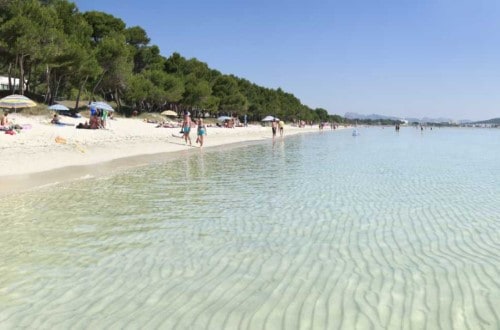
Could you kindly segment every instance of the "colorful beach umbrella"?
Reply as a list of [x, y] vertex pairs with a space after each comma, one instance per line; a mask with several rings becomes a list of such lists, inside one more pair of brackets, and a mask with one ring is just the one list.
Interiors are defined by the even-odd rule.
[[67, 107], [61, 104], [54, 104], [48, 107], [50, 110], [57, 111], [67, 111], [71, 110]]
[[233, 117], [225, 116], [221, 116], [217, 118], [217, 121], [223, 122], [227, 120], [231, 120], [232, 118]]
[[35, 102], [28, 98], [22, 95], [13, 94], [0, 99], [0, 108], [16, 109], [23, 108], [34, 107], [38, 105]]
[[174, 111], [170, 110], [166, 110], [166, 111], [161, 112], [161, 115], [176, 117], [179, 115]]
[[93, 107], [101, 110], [105, 110], [109, 112], [114, 112], [115, 110], [108, 104], [104, 102], [91, 102], [89, 105], [90, 109], [91, 108]]

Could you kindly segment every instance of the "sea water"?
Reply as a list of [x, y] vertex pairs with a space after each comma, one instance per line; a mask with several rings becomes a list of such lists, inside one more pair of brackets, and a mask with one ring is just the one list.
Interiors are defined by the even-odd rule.
[[191, 151], [179, 154], [174, 160], [154, 161], [150, 165], [130, 168], [108, 176], [63, 183], [1, 198], [0, 265], [0, 328], [65, 329], [69, 328], [256, 329], [499, 329], [500, 323], [500, 130], [476, 129], [426, 129], [402, 128], [398, 134], [393, 128], [359, 128], [360, 136], [353, 137], [350, 130], [320, 132], [249, 145]]

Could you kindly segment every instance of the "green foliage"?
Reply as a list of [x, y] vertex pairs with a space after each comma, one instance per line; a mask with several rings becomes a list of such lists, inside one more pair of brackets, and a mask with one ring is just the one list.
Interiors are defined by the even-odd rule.
[[314, 110], [314, 111], [318, 119], [322, 121], [328, 121], [329, 119], [329, 115], [326, 109], [318, 108]]
[[94, 42], [98, 43], [105, 37], [115, 33], [123, 33], [125, 29], [125, 24], [122, 20], [111, 15], [106, 13], [95, 11], [90, 11], [85, 13], [84, 12], [84, 17], [88, 23], [92, 28], [92, 37]]
[[145, 46], [149, 44], [150, 40], [145, 30], [138, 26], [134, 26], [134, 27], [127, 28], [125, 31], [126, 43], [138, 48]]
[[345, 118], [342, 117], [338, 115], [331, 115], [330, 117], [330, 121], [336, 123], [343, 123], [345, 122]]
[[151, 96], [151, 90], [155, 88], [154, 84], [142, 74], [134, 75], [130, 76], [127, 84], [128, 88], [127, 93], [125, 93], [125, 100], [130, 104], [140, 104], [148, 100]]
[[165, 101], [175, 103], [179, 102], [182, 98], [182, 96], [184, 92], [184, 87], [183, 83], [181, 79], [169, 74], [165, 74], [165, 76], [162, 87], [163, 87], [166, 93], [165, 96]]
[[238, 112], [245, 111], [248, 107], [248, 101], [246, 97], [240, 92], [238, 87], [237, 80], [233, 76], [223, 75], [216, 78], [212, 88], [213, 95], [219, 99], [219, 110], [222, 112], [231, 112], [235, 111]]
[[236, 76], [223, 74], [195, 58], [187, 59], [175, 52], [167, 58], [163, 57], [158, 46], [152, 45], [146, 31], [140, 26], [127, 27], [121, 19], [100, 11], [80, 12], [75, 4], [67, 0], [0, 0], [0, 70], [18, 78], [30, 77], [27, 87], [32, 92], [45, 94], [47, 104], [61, 96], [76, 100], [76, 108], [80, 99], [104, 99], [115, 101], [119, 109], [136, 109], [147, 112], [164, 110], [166, 106], [174, 106], [178, 109], [186, 108], [214, 114], [223, 113], [235, 113], [248, 115], [249, 120], [260, 120], [267, 115], [275, 115], [287, 121], [305, 120], [310, 121], [328, 121], [343, 122], [343, 118], [337, 115], [329, 115], [327, 110], [320, 108], [314, 110], [305, 105], [295, 96], [282, 90], [266, 88]]
[[201, 107], [209, 112], [217, 112], [217, 111], [219, 108], [220, 103], [220, 99], [218, 97], [211, 95], [201, 101]]
[[125, 41], [125, 36], [118, 33], [114, 33], [102, 38], [100, 43], [98, 44], [97, 49], [96, 57], [105, 74], [102, 80], [101, 88], [105, 90], [115, 91], [124, 89], [126, 86], [126, 82], [132, 72], [132, 63], [129, 58], [129, 49], [124, 47]]
[[139, 73], [145, 70], [162, 70], [164, 66], [165, 59], [160, 55], [160, 51], [158, 46], [147, 46], [139, 48], [134, 50], [134, 70], [133, 68], [134, 73]]
[[180, 101], [184, 92], [184, 86], [182, 80], [172, 75], [160, 70], [152, 70], [150, 71], [145, 71], [143, 74], [154, 86], [162, 90], [164, 94], [163, 95], [162, 103], [166, 102], [170, 102], [175, 103]]
[[185, 85], [185, 89], [182, 100], [184, 104], [187, 104], [191, 106], [200, 107], [202, 106], [202, 102], [211, 95], [211, 91], [210, 84], [204, 80], [200, 80], [196, 78], [194, 73], [187, 77]]
[[183, 68], [185, 65], [186, 59], [182, 57], [179, 53], [174, 52], [165, 62], [165, 70], [167, 73], [174, 74], [180, 76], [183, 74]]

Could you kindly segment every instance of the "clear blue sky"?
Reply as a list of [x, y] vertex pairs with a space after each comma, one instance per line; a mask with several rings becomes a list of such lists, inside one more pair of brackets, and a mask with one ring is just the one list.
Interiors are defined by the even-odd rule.
[[269, 88], [280, 88], [295, 95], [305, 104], [313, 108], [323, 107], [333, 114], [352, 112], [367, 114], [375, 113], [405, 117], [442, 117], [477, 120], [500, 117], [500, 0], [303, 0], [179, 0], [175, 1], [77, 0], [76, 4], [81, 11], [97, 10], [106, 12], [120, 18], [129, 26], [141, 26], [146, 30], [153, 44], [158, 45], [165, 58], [175, 51], [187, 58], [194, 57], [225, 74], [233, 74]]

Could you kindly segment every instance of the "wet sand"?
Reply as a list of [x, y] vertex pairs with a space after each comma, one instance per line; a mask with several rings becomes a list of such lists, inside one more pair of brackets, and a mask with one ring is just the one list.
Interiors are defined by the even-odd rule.
[[[187, 145], [183, 139], [179, 137], [179, 128], [157, 128], [155, 124], [147, 123], [138, 119], [121, 118], [116, 120], [109, 121], [108, 128], [96, 130], [77, 129], [73, 126], [59, 126], [50, 124], [47, 117], [12, 114], [10, 119], [15, 123], [29, 128], [13, 136], [5, 134], [0, 134], [0, 149], [2, 153], [0, 160], [0, 178], [2, 182], [0, 194], [6, 194], [34, 187], [90, 176], [98, 176], [120, 168], [140, 165], [165, 160], [165, 153], [172, 153], [172, 158], [179, 152], [197, 152], [201, 149], [196, 143], [196, 128], [191, 131], [192, 146]], [[246, 127], [229, 128], [208, 127], [203, 149], [223, 145], [256, 141], [272, 140], [271, 129], [260, 125], [250, 125]], [[317, 132], [317, 127], [300, 128], [288, 125], [285, 129], [285, 136], [310, 132]], [[60, 121], [75, 125], [86, 120], [62, 117]]]

